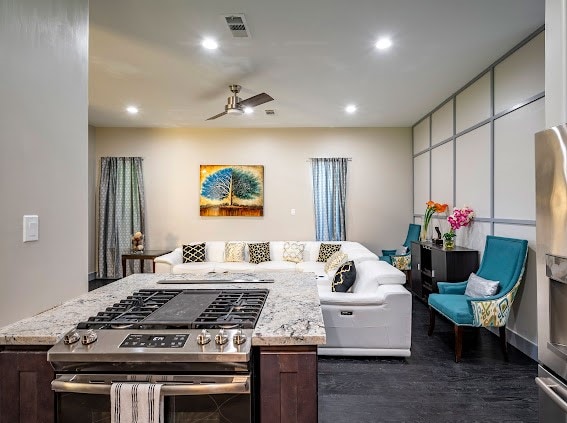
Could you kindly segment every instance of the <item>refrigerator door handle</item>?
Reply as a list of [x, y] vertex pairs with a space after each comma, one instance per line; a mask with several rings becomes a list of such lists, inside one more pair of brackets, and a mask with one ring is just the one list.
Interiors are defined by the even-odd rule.
[[567, 390], [556, 383], [550, 378], [535, 377], [535, 381], [539, 388], [551, 399], [567, 414]]

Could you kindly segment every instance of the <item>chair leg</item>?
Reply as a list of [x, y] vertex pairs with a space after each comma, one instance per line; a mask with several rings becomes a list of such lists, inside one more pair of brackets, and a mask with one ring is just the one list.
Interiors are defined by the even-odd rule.
[[460, 361], [461, 357], [462, 349], [463, 335], [463, 331], [464, 327], [462, 326], [455, 325], [454, 327], [455, 337], [455, 362], [457, 363]]
[[430, 317], [429, 323], [428, 336], [431, 336], [433, 333], [435, 325], [435, 311], [430, 305], [429, 309], [429, 313]]
[[502, 326], [500, 327], [499, 328], [499, 333], [501, 348], [504, 355], [504, 357], [505, 361], [509, 361], [507, 345], [506, 336], [506, 326]]

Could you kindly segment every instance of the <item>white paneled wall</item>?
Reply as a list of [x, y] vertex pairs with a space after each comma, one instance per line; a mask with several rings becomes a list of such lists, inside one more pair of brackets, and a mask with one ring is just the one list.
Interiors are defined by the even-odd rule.
[[508, 327], [513, 332], [516, 346], [533, 357], [533, 348], [537, 343], [536, 317], [537, 313], [535, 255], [535, 189], [534, 134], [545, 127], [544, 92], [544, 45], [545, 35], [542, 28], [527, 39], [422, 119], [413, 127], [414, 145], [414, 222], [420, 222], [428, 200], [445, 203], [456, 207], [471, 206], [475, 212], [475, 219], [471, 225], [458, 231], [456, 241], [457, 245], [479, 250], [482, 258], [486, 235], [498, 235], [529, 240], [530, 250], [525, 282], [516, 299]]

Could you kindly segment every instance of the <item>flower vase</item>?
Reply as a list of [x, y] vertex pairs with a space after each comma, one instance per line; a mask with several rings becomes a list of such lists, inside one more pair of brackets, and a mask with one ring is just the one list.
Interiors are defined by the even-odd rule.
[[455, 237], [453, 237], [449, 239], [444, 239], [444, 249], [453, 249], [455, 246]]
[[428, 227], [424, 225], [422, 225], [420, 233], [420, 240], [421, 242], [425, 242], [427, 239], [427, 231]]

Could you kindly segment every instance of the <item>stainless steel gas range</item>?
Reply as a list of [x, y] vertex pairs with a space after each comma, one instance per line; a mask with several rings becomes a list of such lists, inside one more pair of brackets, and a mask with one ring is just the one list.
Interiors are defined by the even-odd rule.
[[79, 324], [48, 352], [48, 359], [57, 373], [51, 387], [57, 394], [57, 423], [77, 422], [110, 422], [110, 391], [113, 383], [124, 382], [161, 383], [164, 397], [165, 421], [179, 423], [199, 421], [232, 422], [254, 422], [255, 371], [251, 347], [252, 333], [268, 294], [267, 289], [197, 289], [193, 290], [173, 289], [147, 290], [139, 291]]

